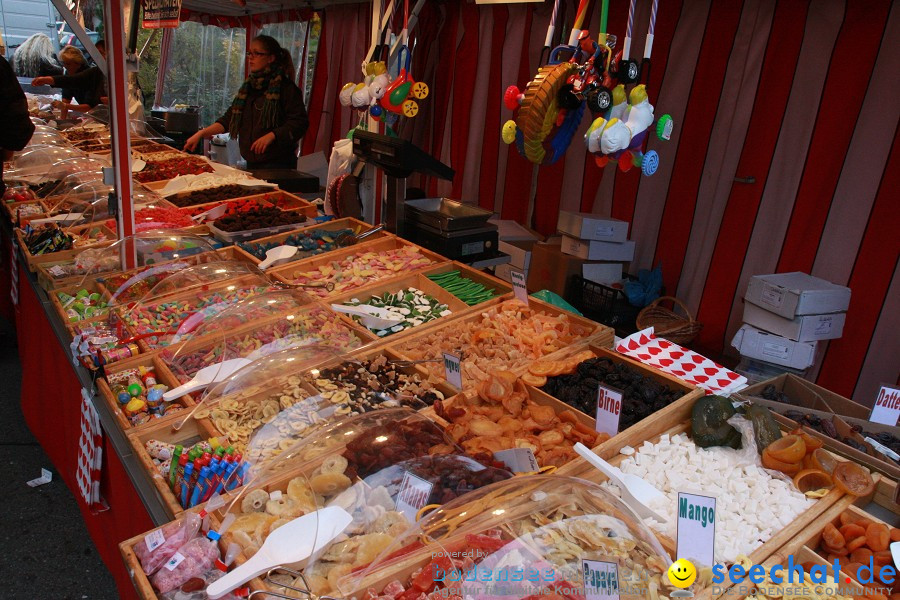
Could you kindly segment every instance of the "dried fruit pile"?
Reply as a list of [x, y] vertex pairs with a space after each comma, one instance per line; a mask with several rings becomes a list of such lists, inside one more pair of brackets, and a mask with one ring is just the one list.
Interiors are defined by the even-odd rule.
[[234, 206], [229, 208], [230, 213], [214, 221], [214, 227], [226, 232], [250, 231], [304, 222], [308, 218], [303, 214], [298, 212], [284, 211], [272, 206], [261, 206], [256, 200], [233, 203], [229, 203]]
[[231, 184], [222, 186], [202, 189], [176, 194], [166, 199], [177, 207], [186, 207], [249, 196], [258, 192], [253, 190], [255, 189], [240, 185]]
[[208, 173], [214, 171], [208, 162], [200, 158], [186, 155], [178, 158], [174, 158], [158, 162], [154, 161], [147, 161], [146, 165], [143, 170], [135, 174], [135, 180], [142, 183], [154, 182], [171, 179], [180, 175]]

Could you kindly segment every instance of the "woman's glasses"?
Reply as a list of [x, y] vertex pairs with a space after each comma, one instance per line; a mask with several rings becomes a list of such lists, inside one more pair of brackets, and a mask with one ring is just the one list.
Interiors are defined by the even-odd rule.
[[271, 54], [266, 52], [249, 51], [246, 53], [247, 57], [257, 57], [268, 56]]

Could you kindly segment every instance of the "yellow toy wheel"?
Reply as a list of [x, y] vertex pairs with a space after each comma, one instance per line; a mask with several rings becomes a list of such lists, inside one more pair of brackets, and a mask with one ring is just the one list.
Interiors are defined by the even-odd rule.
[[411, 100], [405, 100], [402, 106], [403, 114], [407, 117], [415, 117], [418, 112], [418, 105], [415, 101]]
[[565, 62], [560, 64], [541, 67], [537, 75], [526, 87], [516, 121], [517, 126], [523, 133], [526, 158], [536, 164], [542, 164], [546, 154], [545, 142], [553, 130], [559, 110], [557, 99], [559, 91], [566, 82], [567, 78], [577, 70], [577, 66], [571, 63]]
[[413, 97], [420, 100], [424, 99], [428, 96], [430, 91], [428, 85], [423, 82], [416, 82], [411, 89], [411, 93]]

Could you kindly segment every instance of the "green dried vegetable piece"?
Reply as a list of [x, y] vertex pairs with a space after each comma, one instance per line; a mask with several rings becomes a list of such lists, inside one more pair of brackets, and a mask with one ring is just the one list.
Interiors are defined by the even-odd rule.
[[763, 406], [752, 404], [745, 409], [746, 417], [753, 423], [754, 435], [757, 446], [757, 451], [761, 454], [763, 450], [773, 442], [782, 437], [782, 432], [769, 409]]
[[742, 448], [741, 433], [726, 421], [736, 413], [731, 401], [724, 397], [711, 395], [703, 397], [696, 401], [692, 410], [691, 429], [692, 438], [697, 445], [703, 448], [721, 446], [737, 449]]

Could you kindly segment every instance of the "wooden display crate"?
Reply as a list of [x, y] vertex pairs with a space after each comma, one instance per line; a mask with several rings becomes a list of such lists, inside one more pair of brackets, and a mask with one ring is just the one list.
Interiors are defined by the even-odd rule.
[[73, 254], [70, 258], [62, 260], [55, 260], [36, 264], [35, 272], [39, 285], [47, 292], [57, 288], [69, 287], [81, 285], [89, 280], [94, 279], [102, 273], [107, 273], [118, 272], [118, 270], [105, 272], [87, 273], [64, 276], [55, 276], [52, 269], [56, 266], [68, 267], [72, 265], [76, 257], [85, 250], [96, 250], [110, 245], [86, 249], [80, 249]]
[[[793, 557], [793, 563], [798, 564], [810, 562], [828, 567], [827, 572], [831, 575], [833, 566], [819, 550], [823, 530], [826, 524], [831, 523], [837, 528], [841, 527], [841, 514], [848, 514], [855, 519], [864, 518], [871, 522], [880, 523], [891, 526], [859, 507], [866, 499], [845, 495], [825, 511], [815, 520], [762, 563], [767, 573], [773, 565], [787, 565], [788, 557]], [[729, 600], [740, 600], [748, 597], [753, 584], [747, 580], [739, 584], [731, 585], [720, 597]], [[848, 590], [843, 596], [864, 597], [862, 591], [855, 594], [850, 590], [861, 590], [864, 586], [857, 581], [856, 573], [841, 572], [841, 586]], [[791, 584], [784, 583], [785, 588], [792, 588]], [[786, 568], [783, 574], [787, 578]], [[892, 561], [889, 566], [894, 566]]]
[[[290, 236], [300, 233], [309, 233], [315, 231], [335, 231], [343, 229], [350, 229], [359, 234], [371, 230], [373, 226], [353, 218], [343, 218], [328, 221], [324, 223], [308, 226], [303, 226], [288, 232], [239, 243], [236, 247], [240, 253], [245, 256], [255, 264], [259, 264], [262, 260], [251, 253], [247, 248], [255, 248], [262, 244], [272, 244], [279, 245]], [[366, 240], [375, 240], [390, 235], [383, 231], [378, 231]], [[329, 253], [320, 253], [301, 256], [290, 263], [303, 259]], [[301, 250], [298, 255], [304, 254]]]
[[[171, 376], [158, 355], [142, 354], [135, 357], [119, 361], [105, 367], [106, 379], [98, 378], [97, 383], [100, 395], [115, 416], [118, 424], [123, 431], [140, 430], [154, 424], [159, 419], [153, 419], [142, 425], [134, 426], [122, 411], [122, 407], [112, 390], [111, 386], [108, 382], [109, 377], [130, 369], [152, 368], [157, 383], [166, 385], [170, 390], [179, 384]], [[193, 402], [189, 396], [183, 396], [168, 404], [177, 405], [185, 408], [193, 406]]]
[[[584, 348], [592, 352], [596, 357], [608, 359], [614, 363], [625, 365], [644, 376], [653, 380], [672, 390], [677, 390], [683, 394], [676, 402], [688, 399], [692, 402], [705, 394], [704, 390], [680, 380], [675, 377], [623, 355], [609, 348], [590, 343]], [[595, 415], [586, 415], [577, 408], [570, 406], [563, 401], [553, 397], [556, 401], [579, 414], [589, 417], [593, 426]], [[645, 419], [634, 424], [639, 426]], [[580, 345], [574, 348], [582, 348]]]
[[106, 290], [94, 281], [85, 281], [83, 285], [64, 288], [57, 288], [47, 293], [58, 316], [64, 324], [92, 322], [106, 318], [111, 307], [107, 306], [106, 311], [93, 317], [82, 319], [75, 321], [71, 321], [59, 297], [60, 294], [67, 294], [74, 297], [79, 291], [83, 289], [87, 290], [89, 294], [98, 293], [103, 301], [108, 304], [110, 297]]
[[[384, 342], [390, 349], [407, 359], [411, 360], [423, 358], [412, 354], [408, 350], [421, 342], [424, 336], [431, 335], [439, 331], [446, 332], [448, 339], [452, 338], [453, 332], [459, 330], [461, 325], [479, 321], [483, 318], [480, 310], [442, 320], [436, 327], [421, 331], [413, 331], [394, 342], [390, 337]], [[611, 345], [614, 335], [612, 329], [539, 300], [530, 297], [530, 309], [554, 316], [565, 314], [572, 324], [582, 332], [578, 341], [583, 343], [591, 341], [600, 346]], [[572, 352], [571, 343], [541, 358], [551, 360], [567, 356]], [[431, 380], [444, 380], [443, 364], [428, 364]], [[508, 366], [507, 369], [519, 375], [523, 375], [532, 360], [524, 361], [520, 366]], [[475, 381], [464, 379], [464, 386], [473, 385]], [[443, 351], [451, 351], [457, 348], [445, 347]], [[465, 362], [463, 362], [463, 375], [465, 379]], [[430, 356], [424, 358], [441, 358]]]
[[280, 189], [248, 196], [247, 199], [254, 199], [264, 201], [271, 203], [285, 211], [295, 211], [305, 215], [309, 219], [315, 219], [318, 215], [318, 210], [315, 205], [295, 195]]
[[[126, 435], [138, 460], [144, 470], [148, 473], [167, 512], [173, 518], [184, 511], [168, 484], [168, 480], [164, 478], [157, 468], [145, 445], [151, 439], [175, 445], [181, 445], [187, 447], [208, 439], [220, 437], [220, 433], [210, 426], [207, 420], [198, 420], [187, 418], [187, 414], [182, 412], [156, 420], [150, 424], [127, 431]], [[179, 424], [184, 421], [183, 425], [176, 430], [175, 426]]]
[[[453, 295], [427, 278], [422, 271], [405, 277], [385, 280], [376, 285], [334, 296], [328, 300], [332, 304], [346, 304], [355, 298], [366, 304], [373, 298], [388, 293], [393, 294], [399, 291], [406, 291], [410, 288], [416, 288], [448, 307], [452, 314], [445, 317], [440, 317], [415, 327], [409, 328], [377, 339], [401, 339], [412, 332], [420, 332], [444, 322], [453, 316], [470, 313], [473, 309]], [[337, 313], [341, 319], [371, 332], [372, 336], [378, 336], [375, 332], [366, 328], [352, 316], [342, 313]]]
[[35, 215], [42, 214], [46, 214], [49, 210], [43, 199], [37, 199], [27, 201], [10, 203], [6, 202], [2, 202], [4, 212], [10, 221], [15, 225], [17, 222], [17, 213], [19, 208], [25, 205], [34, 204], [38, 205], [41, 209], [40, 213], [35, 213]]
[[[460, 271], [460, 276], [483, 285], [487, 288], [493, 288], [496, 294], [495, 298], [507, 299], [511, 298], [512, 288], [509, 283], [486, 272], [475, 269], [463, 263], [452, 261], [424, 270], [422, 275], [437, 275], [452, 271]], [[472, 306], [483, 307], [488, 306], [487, 301]]]
[[384, 252], [409, 247], [415, 247], [426, 258], [432, 261], [431, 263], [410, 271], [397, 272], [393, 277], [386, 277], [379, 279], [372, 279], [367, 283], [351, 290], [337, 290], [330, 293], [325, 297], [329, 298], [352, 291], [360, 293], [366, 288], [390, 279], [415, 273], [448, 261], [445, 257], [432, 252], [396, 237], [392, 236], [370, 241], [366, 240], [355, 246], [287, 264], [267, 271], [272, 278], [291, 286], [295, 285], [295, 273], [302, 273], [311, 271], [323, 266], [329, 266], [333, 263], [338, 263], [349, 257], [368, 252]]
[[[656, 444], [663, 435], [672, 436], [690, 431], [692, 410], [697, 397], [689, 394], [665, 408], [627, 429], [594, 449], [596, 454], [614, 466], [618, 466], [626, 457], [619, 452], [627, 446], [637, 449], [646, 441]], [[788, 542], [813, 524], [818, 522], [822, 514], [842, 498], [844, 494], [835, 488], [804, 512], [797, 516], [791, 524], [775, 534], [767, 541], [750, 553], [749, 557], [754, 564], [762, 563]], [[560, 470], [560, 474], [584, 478], [590, 481], [602, 482], [606, 480], [605, 476], [584, 461], [573, 461]], [[666, 550], [674, 555], [675, 541], [662, 534], [655, 532]], [[711, 598], [716, 597], [708, 587], [696, 595], [701, 598]]]
[[30, 271], [35, 272], [38, 264], [63, 262], [72, 259], [84, 249], [104, 247], [108, 246], [115, 242], [117, 238], [116, 233], [103, 224], [91, 223], [64, 229], [66, 232], [78, 237], [91, 233], [100, 233], [106, 238], [101, 241], [93, 241], [86, 243], [81, 243], [72, 249], [39, 255], [32, 255], [24, 241], [25, 235], [24, 231], [19, 228], [14, 231], [21, 251], [26, 260]]

